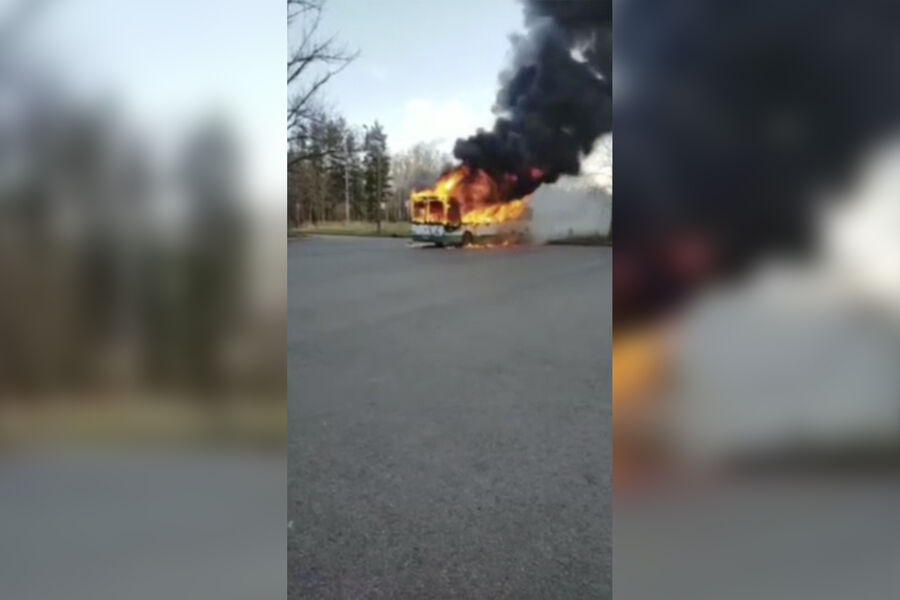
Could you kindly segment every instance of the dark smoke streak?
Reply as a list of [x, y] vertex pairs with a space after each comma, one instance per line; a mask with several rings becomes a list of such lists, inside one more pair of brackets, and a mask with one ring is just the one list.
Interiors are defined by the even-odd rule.
[[[466, 164], [485, 170], [496, 179], [505, 174], [515, 174], [517, 183], [511, 197], [519, 197], [532, 191], [543, 182], [554, 182], [561, 174], [578, 174], [582, 155], [590, 152], [596, 139], [611, 129], [611, 28], [612, 0], [577, 0], [569, 1], [525, 0], [527, 35], [513, 37], [513, 65], [499, 76], [501, 85], [494, 108], [498, 118], [491, 131], [480, 130], [470, 138], [457, 140], [453, 154]], [[528, 171], [536, 166], [544, 173], [540, 178], [533, 178]], [[575, 48], [582, 54], [577, 58], [572, 55]]]

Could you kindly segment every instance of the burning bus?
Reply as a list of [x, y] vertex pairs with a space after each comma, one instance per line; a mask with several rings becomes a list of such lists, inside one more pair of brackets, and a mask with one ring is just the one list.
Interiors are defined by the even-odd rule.
[[[444, 174], [433, 188], [412, 193], [409, 202], [409, 211], [412, 224], [412, 239], [416, 242], [432, 243], [438, 246], [463, 246], [488, 244], [524, 243], [530, 238], [530, 224], [531, 218], [530, 195], [508, 200], [514, 192], [518, 179], [517, 175], [507, 175], [498, 182], [486, 172], [466, 165], [462, 165]], [[539, 171], [527, 174], [536, 178], [540, 176]]]

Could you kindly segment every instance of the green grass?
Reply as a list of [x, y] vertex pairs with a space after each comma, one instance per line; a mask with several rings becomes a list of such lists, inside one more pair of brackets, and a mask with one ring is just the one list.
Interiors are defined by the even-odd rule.
[[177, 398], [143, 397], [121, 399], [114, 401], [94, 399], [47, 400], [35, 405], [15, 404], [0, 407], [0, 449], [46, 443], [57, 444], [155, 443], [160, 444], [225, 444], [277, 448], [285, 446], [287, 438], [285, 421], [286, 407], [283, 398], [273, 397], [233, 399], [209, 405]]
[[338, 222], [319, 222], [314, 226], [307, 224], [289, 230], [289, 237], [303, 237], [309, 235], [335, 235], [358, 236], [407, 237], [411, 237], [410, 224], [406, 222], [382, 222], [380, 234], [376, 223], [355, 221], [347, 223], [340, 221]]

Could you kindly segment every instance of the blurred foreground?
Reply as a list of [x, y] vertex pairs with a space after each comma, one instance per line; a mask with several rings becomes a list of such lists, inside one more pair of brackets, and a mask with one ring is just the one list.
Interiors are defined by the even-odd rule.
[[178, 453], [159, 449], [152, 451], [78, 451], [66, 453], [38, 452], [0, 460], [0, 505], [4, 542], [0, 551], [2, 597], [20, 600], [66, 598], [73, 600], [187, 598], [209, 599], [284, 598], [286, 574], [285, 537], [286, 486], [284, 458], [268, 454], [213, 452]]
[[617, 12], [616, 182], [613, 376], [615, 514], [614, 597], [627, 599], [664, 598], [884, 598], [897, 596], [898, 523], [893, 507], [900, 480], [900, 147], [898, 141], [900, 76], [895, 58], [897, 10], [872, 3], [733, 3], [698, 2], [691, 11], [670, 11], [636, 0]]
[[[0, 598], [279, 598], [285, 590], [285, 307], [282, 149], [284, 145], [284, 13], [284, 5], [234, 7], [202, 2], [179, 9], [96, 0], [70, 3], [8, 3], [0, 12], [0, 461], [0, 528], [4, 533]], [[249, 63], [208, 60], [226, 47]], [[270, 146], [277, 161], [267, 169], [263, 149]]]
[[[0, 61], [0, 281], [4, 290], [0, 305], [0, 410], [3, 414], [0, 443], [24, 442], [33, 437], [68, 435], [54, 420], [69, 421], [89, 438], [111, 437], [126, 442], [118, 426], [135, 429], [136, 436], [146, 438], [154, 427], [169, 441], [173, 430], [194, 422], [196, 436], [206, 438], [212, 431], [229, 439], [267, 437], [272, 444], [284, 443], [284, 247], [274, 239], [285, 227], [273, 217], [278, 195], [257, 183], [241, 133], [249, 126], [234, 109], [220, 103], [204, 109], [182, 108], [182, 120], [162, 126], [156, 118], [130, 118], [129, 81], [104, 81], [99, 91], [74, 90], [52, 62], [37, 61], [24, 41]], [[50, 7], [38, 15], [52, 21], [55, 14]], [[244, 417], [254, 422], [244, 430]], [[98, 13], [105, 7], [87, 4]]]

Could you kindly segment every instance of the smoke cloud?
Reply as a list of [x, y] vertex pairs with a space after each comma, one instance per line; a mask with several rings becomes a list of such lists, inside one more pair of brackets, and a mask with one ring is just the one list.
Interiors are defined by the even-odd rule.
[[618, 142], [615, 176], [617, 191], [615, 242], [617, 249], [616, 294], [628, 292], [616, 308], [617, 322], [643, 302], [664, 306], [695, 285], [666, 264], [673, 246], [689, 246], [714, 255], [717, 275], [736, 275], [767, 252], [805, 251], [815, 239], [815, 221], [829, 190], [845, 185], [863, 151], [896, 129], [900, 115], [900, 41], [896, 34], [900, 11], [895, 5], [872, 2], [721, 2], [706, 0], [690, 3], [690, 10], [650, 0], [628, 0], [616, 8], [616, 71], [620, 82], [614, 99]]
[[612, 202], [607, 162], [611, 147], [598, 142], [591, 154], [583, 158], [580, 176], [562, 175], [554, 185], [542, 186], [535, 191], [531, 199], [532, 216], [530, 226], [531, 242], [544, 243], [574, 239], [583, 242], [604, 243], [610, 234]]
[[[498, 117], [491, 131], [480, 130], [470, 138], [457, 140], [453, 154], [463, 162], [486, 171], [496, 178], [501, 174], [515, 174], [519, 183], [512, 198], [529, 193], [543, 182], [553, 182], [562, 174], [578, 174], [582, 157], [590, 152], [596, 139], [611, 129], [612, 84], [611, 51], [612, 1], [608, 0], [592, 2], [557, 2], [545, 0], [524, 0], [526, 34], [512, 36], [513, 58], [511, 66], [500, 74], [500, 88], [493, 110]], [[541, 175], [536, 178], [531, 175], [531, 168], [541, 169]]]

